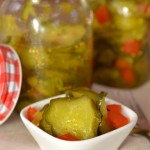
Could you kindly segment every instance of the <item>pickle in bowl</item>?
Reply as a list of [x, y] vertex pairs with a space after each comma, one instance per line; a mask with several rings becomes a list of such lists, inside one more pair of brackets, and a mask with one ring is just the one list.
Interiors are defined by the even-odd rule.
[[64, 94], [49, 98], [32, 104], [24, 108], [20, 113], [21, 118], [23, 122], [39, 146], [43, 150], [50, 150], [48, 149], [57, 150], [63, 149], [68, 150], [97, 150], [101, 149], [110, 150], [117, 150], [125, 139], [130, 133], [134, 127], [137, 121], [137, 116], [132, 110], [121, 104], [107, 97], [107, 93], [105, 91], [101, 91], [98, 93], [94, 92], [86, 87], [82, 87], [80, 88], [74, 88], [66, 91]]
[[[74, 88], [76, 89], [67, 90], [65, 96], [66, 97], [57, 98], [53, 99], [40, 110], [38, 110], [35, 109], [37, 108], [32, 108], [30, 107], [27, 111], [26, 117], [34, 124], [49, 134], [55, 137], [59, 138], [64, 139], [68, 138], [67, 140], [74, 140], [72, 139], [84, 140], [92, 138], [114, 130], [123, 126], [129, 123], [129, 119], [123, 115], [121, 111], [122, 111], [121, 105], [110, 105], [112, 104], [107, 105], [106, 102], [106, 97], [107, 93], [105, 92], [96, 93], [87, 88]], [[74, 137], [69, 139], [68, 135], [69, 133], [69, 136]], [[32, 110], [33, 110], [37, 110], [31, 114]], [[33, 116], [33, 118], [30, 117]]]

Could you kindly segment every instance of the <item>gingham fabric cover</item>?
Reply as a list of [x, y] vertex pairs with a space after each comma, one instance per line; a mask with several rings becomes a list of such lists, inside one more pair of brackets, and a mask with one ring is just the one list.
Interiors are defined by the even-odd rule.
[[16, 53], [12, 48], [6, 45], [0, 44], [0, 125], [6, 121], [10, 115], [14, 108], [18, 100], [19, 95], [20, 93], [22, 76], [21, 75], [21, 67], [19, 59]]

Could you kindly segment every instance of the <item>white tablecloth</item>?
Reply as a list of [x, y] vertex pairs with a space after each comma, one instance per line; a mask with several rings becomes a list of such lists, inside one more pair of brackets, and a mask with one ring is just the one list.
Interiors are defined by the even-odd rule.
[[[39, 150], [39, 148], [38, 146], [26, 128], [22, 122], [19, 115], [15, 113], [13, 113], [9, 119], [1, 126], [0, 127], [0, 150]], [[124, 142], [120, 148], [119, 150], [150, 150], [150, 143], [145, 137], [139, 136], [129, 136]]]

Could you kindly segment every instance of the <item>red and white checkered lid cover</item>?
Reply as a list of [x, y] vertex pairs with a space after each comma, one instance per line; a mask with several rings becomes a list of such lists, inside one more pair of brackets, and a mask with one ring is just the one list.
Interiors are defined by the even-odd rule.
[[11, 47], [4, 44], [0, 44], [0, 125], [4, 123], [9, 117], [13, 111], [16, 105], [20, 94], [22, 79], [22, 72], [20, 60], [16, 52]]

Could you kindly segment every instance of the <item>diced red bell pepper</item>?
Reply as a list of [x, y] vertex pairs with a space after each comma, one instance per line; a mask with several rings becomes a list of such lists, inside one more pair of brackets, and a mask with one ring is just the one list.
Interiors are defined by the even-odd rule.
[[116, 67], [120, 69], [122, 69], [130, 67], [130, 64], [126, 61], [123, 59], [119, 58], [116, 62]]
[[124, 116], [121, 112], [115, 111], [108, 111], [108, 119], [111, 124], [116, 128], [120, 128], [120, 127], [124, 126], [129, 123], [129, 122], [128, 118]]
[[132, 84], [135, 80], [135, 76], [133, 71], [132, 68], [128, 67], [129, 68], [125, 68], [121, 70], [120, 69], [120, 73], [125, 82], [125, 83], [130, 84]]
[[67, 134], [64, 134], [56, 137], [63, 140], [72, 141], [77, 141], [81, 140], [70, 133], [65, 133]]
[[123, 52], [130, 55], [136, 55], [140, 53], [141, 51], [140, 47], [141, 49], [141, 44], [140, 40], [132, 39], [128, 39], [130, 40], [126, 40], [123, 45]]
[[122, 108], [121, 105], [115, 104], [110, 104], [108, 105], [107, 106], [107, 110], [110, 111], [114, 111], [121, 112]]
[[149, 15], [150, 13], [150, 3], [141, 3], [139, 6], [139, 10], [141, 10], [144, 14]]
[[132, 84], [135, 80], [135, 76], [133, 70], [131, 66], [127, 61], [122, 59], [118, 59], [116, 62], [116, 67], [120, 69], [120, 74], [123, 79], [125, 82], [125, 83], [130, 84]]
[[107, 23], [110, 19], [111, 17], [108, 9], [107, 6], [103, 5], [105, 6], [101, 6], [97, 9], [96, 10], [94, 13], [95, 16], [98, 22], [101, 24]]
[[32, 121], [34, 118], [35, 114], [37, 111], [37, 109], [33, 107], [29, 107], [27, 110], [26, 114], [26, 118], [30, 121]]

